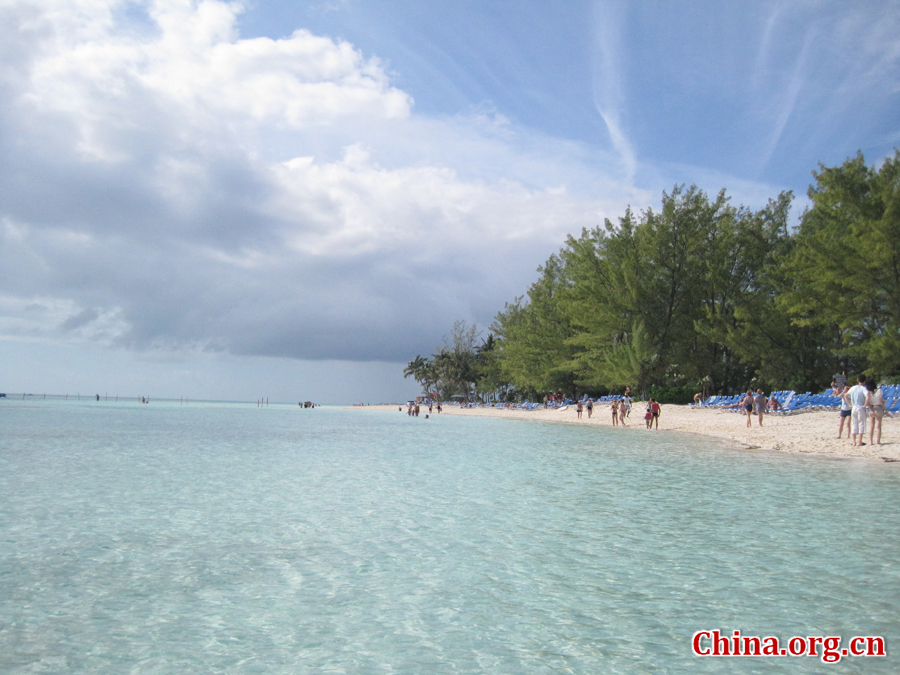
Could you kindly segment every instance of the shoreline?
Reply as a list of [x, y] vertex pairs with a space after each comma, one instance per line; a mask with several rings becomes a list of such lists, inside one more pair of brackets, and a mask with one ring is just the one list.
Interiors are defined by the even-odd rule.
[[[712, 408], [695, 409], [688, 405], [666, 404], [662, 406], [658, 429], [646, 430], [643, 416], [643, 407], [638, 402], [624, 428], [643, 433], [664, 433], [672, 431], [719, 439], [739, 448], [750, 450], [768, 450], [793, 454], [810, 454], [828, 458], [877, 460], [881, 462], [900, 461], [900, 417], [884, 417], [882, 429], [882, 444], [869, 445], [867, 428], [864, 446], [853, 446], [844, 429], [844, 438], [836, 439], [840, 420], [838, 412], [829, 410], [796, 413], [792, 415], [765, 414], [763, 426], [759, 428], [757, 415], [753, 415], [753, 426], [747, 429], [745, 414]], [[535, 410], [484, 408], [460, 408], [454, 405], [444, 405], [442, 414], [542, 421], [584, 425], [612, 427], [609, 406], [603, 404], [595, 406], [593, 417], [588, 419], [586, 410], [579, 421], [573, 405], [564, 410], [540, 408]], [[392, 411], [401, 414], [397, 409], [402, 404], [357, 407], [352, 409]], [[427, 415], [427, 406], [420, 415]]]

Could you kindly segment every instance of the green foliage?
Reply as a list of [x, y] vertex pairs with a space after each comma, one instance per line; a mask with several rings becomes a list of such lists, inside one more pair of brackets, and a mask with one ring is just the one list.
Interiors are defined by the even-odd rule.
[[431, 363], [418, 354], [414, 359], [409, 362], [407, 366], [403, 371], [404, 379], [411, 377], [418, 383], [427, 389], [430, 373], [431, 375]]
[[480, 380], [491, 377], [492, 372], [497, 370], [497, 366], [489, 357], [488, 352], [492, 352], [495, 342], [492, 335], [481, 347], [476, 346], [479, 334], [476, 325], [469, 326], [463, 321], [456, 321], [452, 329], [451, 335], [445, 339], [444, 344], [431, 359], [425, 359], [419, 355], [408, 364], [404, 371], [404, 378], [412, 377], [422, 385], [424, 393], [430, 395], [435, 394], [444, 401], [458, 394], [469, 401], [473, 393], [473, 389]]
[[791, 315], [795, 326], [824, 328], [833, 335], [835, 351], [842, 356], [845, 367], [863, 366], [869, 374], [889, 375], [900, 372], [900, 152], [896, 151], [894, 157], [887, 159], [878, 171], [866, 165], [861, 153], [836, 168], [821, 167], [814, 175], [817, 182], [808, 193], [814, 205], [804, 214], [792, 255], [786, 259], [786, 268], [794, 281], [779, 298], [779, 306]]
[[693, 397], [700, 389], [691, 385], [681, 386], [667, 386], [651, 385], [648, 392], [648, 397], [662, 404], [687, 404], [693, 402]]
[[500, 339], [499, 363], [502, 375], [518, 389], [528, 392], [560, 391], [576, 395], [576, 357], [578, 350], [568, 341], [576, 334], [558, 299], [568, 285], [560, 257], [552, 256], [540, 270], [541, 276], [528, 290], [528, 303], [519, 298], [497, 315], [492, 330]]
[[759, 213], [731, 206], [723, 191], [713, 201], [697, 188], [676, 187], [671, 194], [664, 193], [661, 212], [648, 210], [636, 216], [629, 210], [616, 226], [607, 220], [604, 228], [582, 232], [580, 239], [570, 238], [561, 254], [571, 285], [563, 301], [565, 312], [578, 330], [569, 343], [583, 348], [579, 355], [581, 382], [590, 386], [618, 387], [629, 383], [644, 392], [649, 384], [669, 384], [707, 380], [717, 391], [741, 386], [755, 376], [761, 351], [778, 349], [763, 338], [755, 352], [746, 333], [747, 324], [738, 317], [750, 305], [761, 307], [771, 303], [759, 283], [760, 276], [787, 235], [785, 220], [791, 197], [788, 193]]
[[757, 211], [731, 205], [723, 189], [713, 200], [695, 186], [678, 186], [662, 196], [661, 210], [628, 211], [618, 220], [568, 238], [560, 252], [551, 256], [528, 291], [497, 314], [489, 339], [476, 348], [476, 330], [457, 323], [452, 340], [430, 361], [412, 360], [404, 374], [439, 387], [440, 391], [522, 396], [535, 399], [554, 391], [576, 396], [584, 392], [620, 390], [627, 385], [662, 402], [688, 403], [696, 393], [732, 392], [752, 387], [818, 389], [835, 373], [865, 371], [883, 378], [900, 377], [900, 150], [877, 170], [866, 165], [861, 154], [837, 168], [821, 167], [809, 192], [812, 205], [803, 215], [798, 233], [787, 227], [792, 195], [785, 192]]

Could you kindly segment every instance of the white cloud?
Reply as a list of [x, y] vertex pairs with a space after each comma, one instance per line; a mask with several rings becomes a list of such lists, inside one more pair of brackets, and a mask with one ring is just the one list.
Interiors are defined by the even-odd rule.
[[631, 143], [628, 138], [621, 119], [627, 105], [625, 93], [622, 57], [624, 51], [622, 43], [626, 10], [620, 2], [603, 1], [596, 4], [596, 46], [594, 58], [594, 94], [595, 106], [607, 129], [612, 145], [619, 154], [627, 177], [631, 181], [637, 170], [637, 158]]
[[178, 128], [184, 141], [210, 127], [227, 132], [263, 124], [299, 129], [332, 123], [344, 117], [363, 116], [370, 119], [407, 117], [412, 101], [406, 94], [390, 86], [377, 59], [366, 60], [351, 45], [297, 30], [290, 38], [239, 40], [235, 25], [240, 6], [211, 0], [157, 0], [148, 8], [158, 30], [148, 38], [118, 31], [111, 12], [118, 3], [84, 3], [77, 14], [83, 20], [79, 22], [62, 9], [44, 14], [38, 55], [32, 65], [29, 91], [23, 97], [38, 113], [60, 113], [79, 129], [78, 147], [87, 157], [109, 161], [125, 160], [121, 135], [136, 132], [155, 115], [169, 121], [171, 129]]
[[[505, 301], [524, 291], [536, 268], [571, 233], [620, 213], [627, 202], [647, 195], [590, 167], [598, 162], [585, 147], [560, 143], [516, 128], [496, 113], [430, 120], [412, 114], [412, 98], [392, 86], [380, 63], [349, 45], [301, 30], [282, 40], [239, 38], [236, 21], [241, 6], [216, 1], [162, 0], [148, 4], [144, 25], [121, 18], [132, 2], [8, 2], [3, 11], [7, 35], [17, 35], [19, 68], [6, 69], [0, 159], [0, 274], [0, 334], [145, 348], [226, 350], [239, 354], [321, 359], [402, 360], [435, 344], [455, 318], [487, 322]], [[6, 67], [14, 57], [3, 51]]]

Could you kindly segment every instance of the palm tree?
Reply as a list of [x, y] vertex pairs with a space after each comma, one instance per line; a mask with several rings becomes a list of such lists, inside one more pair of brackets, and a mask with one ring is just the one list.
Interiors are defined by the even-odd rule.
[[414, 359], [409, 362], [407, 366], [403, 371], [404, 379], [411, 377], [426, 389], [433, 370], [431, 362], [418, 354]]

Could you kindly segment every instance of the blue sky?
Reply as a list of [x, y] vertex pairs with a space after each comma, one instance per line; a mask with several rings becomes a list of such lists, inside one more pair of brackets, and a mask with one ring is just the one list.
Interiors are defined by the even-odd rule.
[[817, 162], [838, 163], [858, 149], [878, 160], [900, 143], [897, 56], [898, 3], [788, 2], [727, 3], [712, 1], [685, 3], [661, 2], [470, 2], [438, 3], [349, 1], [316, 3], [262, 2], [250, 6], [240, 21], [246, 35], [281, 35], [286, 26], [303, 25], [316, 32], [348, 40], [362, 50], [385, 60], [394, 84], [414, 96], [417, 112], [427, 115], [454, 115], [478, 106], [501, 113], [515, 123], [552, 135], [605, 148], [611, 143], [603, 112], [614, 115], [637, 161], [653, 165], [693, 166], [804, 192]]
[[524, 293], [538, 265], [563, 244], [566, 234], [620, 216], [626, 207], [647, 208], [676, 183], [695, 183], [712, 194], [726, 187], [734, 202], [757, 208], [784, 189], [796, 192], [796, 214], [819, 161], [831, 166], [860, 151], [875, 165], [900, 145], [900, 5], [896, 2], [543, 2], [445, 3], [345, 1], [228, 3], [217, 0], [3, 0], [0, 17], [0, 391], [110, 393], [201, 398], [354, 401], [399, 400], [416, 391], [400, 374], [405, 360], [434, 351], [457, 318], [486, 327], [504, 302]]

